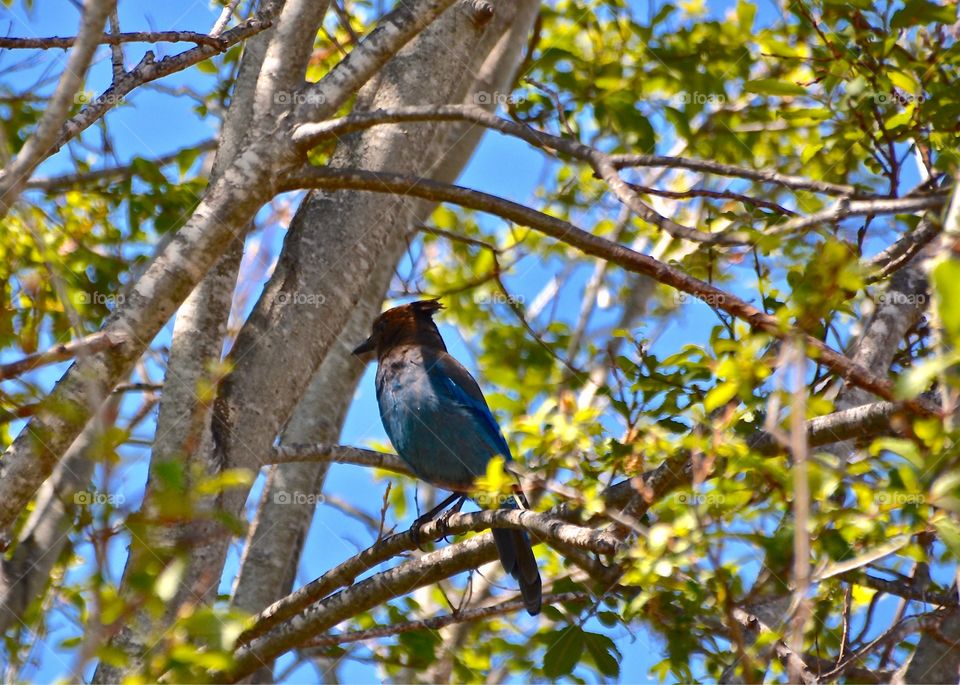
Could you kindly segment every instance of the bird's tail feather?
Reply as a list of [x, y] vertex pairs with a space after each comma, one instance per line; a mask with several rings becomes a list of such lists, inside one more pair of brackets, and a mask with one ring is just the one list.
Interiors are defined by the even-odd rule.
[[[518, 582], [527, 612], [531, 615], [537, 615], [540, 611], [541, 606], [542, 584], [537, 564], [529, 538], [525, 531], [514, 529], [503, 529], [493, 528], [492, 532], [504, 570]], [[517, 508], [515, 502], [512, 507], [508, 503], [507, 508]]]

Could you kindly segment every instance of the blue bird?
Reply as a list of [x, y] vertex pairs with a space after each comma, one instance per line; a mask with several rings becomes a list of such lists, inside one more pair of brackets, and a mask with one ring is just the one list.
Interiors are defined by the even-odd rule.
[[[397, 453], [417, 477], [435, 486], [452, 491], [455, 495], [437, 509], [458, 498], [460, 503], [473, 486], [476, 478], [485, 474], [488, 462], [496, 455], [512, 460], [510, 450], [475, 380], [466, 369], [449, 354], [432, 316], [442, 306], [437, 300], [427, 300], [396, 307], [383, 313], [375, 320], [370, 337], [353, 351], [358, 356], [375, 351], [377, 356], [376, 392], [383, 426]], [[518, 581], [527, 612], [533, 616], [539, 613], [541, 604], [541, 579], [528, 536], [522, 530], [494, 528], [492, 532], [504, 569]], [[511, 496], [501, 507], [518, 509], [519, 503]]]

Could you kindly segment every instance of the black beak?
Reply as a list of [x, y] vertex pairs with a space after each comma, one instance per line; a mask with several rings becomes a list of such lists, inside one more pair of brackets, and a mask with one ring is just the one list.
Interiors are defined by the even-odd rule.
[[375, 343], [372, 335], [352, 351], [352, 355], [361, 356], [367, 353], [372, 352], [375, 348]]

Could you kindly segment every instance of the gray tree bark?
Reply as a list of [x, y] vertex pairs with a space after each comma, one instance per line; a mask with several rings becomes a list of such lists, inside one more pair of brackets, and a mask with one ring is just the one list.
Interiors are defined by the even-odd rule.
[[[255, 614], [291, 590], [296, 568], [315, 505], [315, 497], [293, 498], [292, 493], [319, 495], [327, 470], [327, 464], [297, 463], [275, 466], [265, 487], [246, 546], [234, 595], [234, 604]], [[488, 27], [486, 31], [503, 32], [488, 55], [455, 54], [440, 35], [424, 34], [408, 48], [417, 59], [398, 60], [385, 68], [383, 77], [377, 82], [377, 92], [363, 101], [364, 108], [373, 109], [416, 103], [444, 104], [444, 92], [435, 88], [437, 75], [458, 63], [469, 64], [484, 60], [464, 98], [471, 103], [478, 92], [506, 92], [513, 82], [538, 5], [534, 0], [525, 0], [513, 22]], [[371, 273], [359, 304], [313, 378], [280, 437], [285, 444], [335, 442], [363, 367], [349, 352], [368, 332], [406, 242], [400, 239]], [[403, 130], [369, 131], [362, 137], [352, 137], [342, 143], [336, 157], [348, 164], [360, 151], [425, 144], [421, 159], [409, 165], [411, 173], [426, 168], [436, 169], [433, 178], [452, 183], [470, 157], [484, 131], [472, 126], [440, 124], [424, 128], [415, 141]], [[356, 199], [372, 206], [394, 223], [390, 233], [403, 237], [428, 218], [433, 205], [416, 201], [416, 215], [389, 211], [398, 204], [393, 197], [361, 197]], [[320, 204], [319, 211], [311, 211], [309, 198], [294, 219], [295, 226], [312, 218], [314, 231], [331, 224], [363, 229], [357, 222], [359, 217], [349, 206], [335, 205]], [[250, 682], [267, 682], [271, 675], [264, 667], [251, 676]], [[383, 85], [402, 79], [409, 85], [403, 89]], [[443, 138], [451, 149], [440, 149], [438, 159], [436, 141]], [[362, 158], [355, 163], [370, 169], [370, 162]], [[410, 71], [409, 61], [418, 71]]]

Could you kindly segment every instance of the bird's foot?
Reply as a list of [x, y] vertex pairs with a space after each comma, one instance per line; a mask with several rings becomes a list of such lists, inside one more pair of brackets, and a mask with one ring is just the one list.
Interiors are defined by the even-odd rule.
[[[467, 497], [462, 495], [455, 493], [438, 506], [425, 514], [418, 517], [413, 523], [410, 530], [413, 540], [418, 549], [422, 549], [421, 528], [435, 519], [443, 525], [446, 525], [451, 515], [459, 512]], [[449, 510], [441, 511], [453, 502], [456, 502]], [[439, 511], [443, 512], [439, 514], [439, 518], [437, 515]]]
[[410, 529], [410, 533], [417, 548], [422, 551], [425, 551], [422, 545], [423, 541], [421, 538], [421, 530], [423, 526], [431, 520], [422, 516], [415, 520]]
[[[462, 508], [466, 498], [461, 498], [459, 502], [449, 509], [443, 512], [437, 519], [438, 525], [445, 528], [448, 526], [453, 515], [459, 513]], [[446, 535], [445, 535], [443, 539], [449, 542]]]

